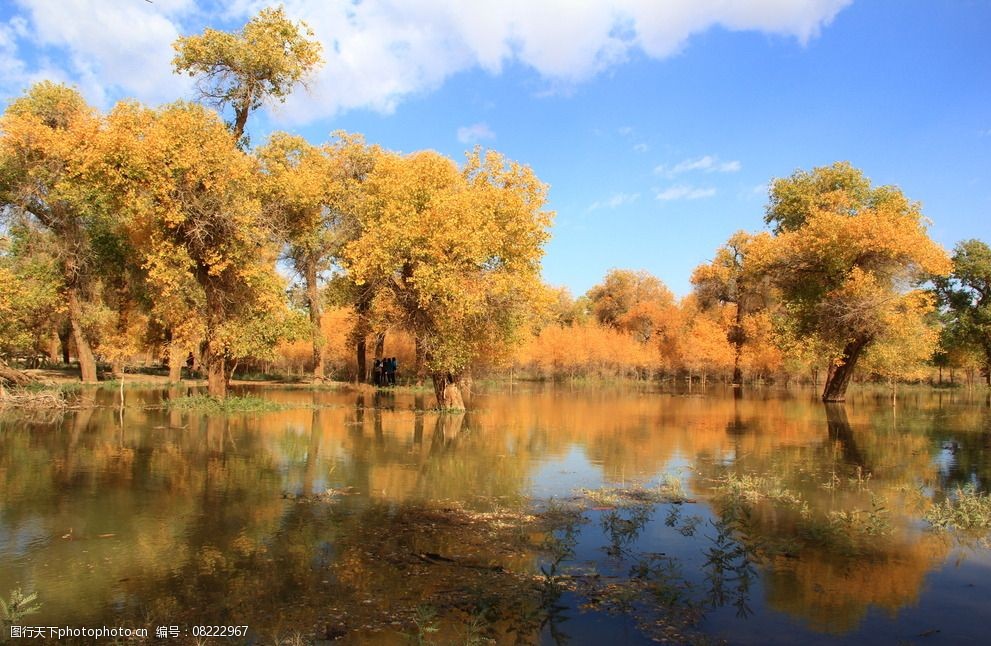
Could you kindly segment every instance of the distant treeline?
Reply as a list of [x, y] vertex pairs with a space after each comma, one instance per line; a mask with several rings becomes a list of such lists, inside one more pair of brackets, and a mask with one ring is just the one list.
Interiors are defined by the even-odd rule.
[[540, 263], [553, 215], [545, 208], [547, 189], [530, 168], [490, 151], [472, 150], [461, 165], [431, 150], [404, 155], [367, 144], [360, 135], [340, 132], [319, 146], [291, 134], [275, 133], [255, 148], [244, 134], [248, 116], [265, 102], [281, 100], [320, 62], [321, 50], [304, 23], [290, 22], [280, 9], [263, 11], [236, 33], [208, 31], [176, 41], [175, 70], [196, 77], [202, 100], [220, 111], [183, 101], [154, 109], [128, 100], [101, 114], [68, 86], [42, 81], [11, 102], [0, 120], [0, 380], [18, 363], [77, 361], [82, 381], [96, 381], [98, 360], [122, 376], [126, 364], [163, 365], [177, 382], [185, 365], [206, 375], [211, 396], [222, 397], [234, 371], [306, 372], [311, 378], [367, 379], [372, 357], [398, 356], [400, 378], [432, 381], [439, 407], [463, 408], [461, 388], [472, 374], [506, 373], [555, 378], [598, 376], [667, 377], [729, 381], [798, 379], [823, 381], [825, 400], [841, 400], [854, 372], [885, 380], [919, 380], [941, 368], [986, 373], [991, 352], [991, 250], [978, 240], [961, 243], [952, 257], [929, 237], [921, 208], [892, 186], [872, 186], [862, 172], [843, 162], [772, 181], [764, 233], [737, 233], [692, 275], [693, 293], [679, 302], [656, 276], [617, 269], [579, 298], [541, 283]]

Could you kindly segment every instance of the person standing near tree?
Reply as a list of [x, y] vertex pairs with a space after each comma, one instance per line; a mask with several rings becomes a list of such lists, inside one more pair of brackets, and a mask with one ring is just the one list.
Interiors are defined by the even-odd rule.
[[372, 376], [373, 384], [377, 387], [382, 384], [383, 364], [383, 360], [376, 358], [373, 363]]

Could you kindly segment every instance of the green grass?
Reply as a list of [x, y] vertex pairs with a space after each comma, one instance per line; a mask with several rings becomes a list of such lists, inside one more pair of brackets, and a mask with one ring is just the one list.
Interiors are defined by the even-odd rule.
[[982, 532], [991, 530], [991, 497], [986, 493], [978, 492], [972, 483], [962, 487], [958, 487], [953, 494], [941, 503], [933, 505], [925, 514], [925, 519], [934, 529], [943, 531], [952, 530], [959, 530], [969, 532]]
[[249, 395], [241, 396], [230, 396], [223, 400], [200, 394], [172, 399], [167, 402], [167, 408], [174, 410], [185, 410], [210, 413], [252, 412], [268, 412], [288, 409], [289, 406], [263, 398]]
[[4, 624], [17, 624], [21, 622], [25, 616], [36, 613], [40, 610], [41, 604], [36, 603], [38, 596], [37, 591], [26, 595], [22, 593], [21, 589], [17, 588], [11, 592], [9, 601], [0, 597], [0, 621]]
[[688, 501], [679, 477], [671, 474], [665, 474], [660, 483], [653, 487], [645, 487], [639, 484], [628, 487], [605, 487], [593, 490], [587, 489], [578, 489], [577, 493], [594, 504], [604, 506], [624, 508], [629, 507], [667, 503], [679, 503]]
[[731, 498], [754, 504], [761, 500], [768, 500], [789, 505], [801, 506], [803, 501], [801, 494], [792, 491], [784, 487], [780, 479], [772, 477], [761, 477], [756, 475], [727, 473], [724, 477], [719, 479], [719, 484], [715, 490]]

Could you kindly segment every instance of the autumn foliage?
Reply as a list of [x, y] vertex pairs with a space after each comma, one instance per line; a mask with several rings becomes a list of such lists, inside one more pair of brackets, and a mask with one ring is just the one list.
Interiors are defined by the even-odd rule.
[[531, 168], [491, 150], [470, 150], [462, 163], [430, 150], [403, 154], [370, 145], [358, 134], [338, 132], [321, 145], [278, 131], [253, 150], [243, 135], [249, 113], [266, 102], [281, 101], [320, 63], [321, 49], [307, 27], [276, 9], [263, 11], [237, 32], [208, 31], [176, 41], [175, 70], [196, 77], [201, 100], [235, 114], [230, 124], [208, 106], [179, 102], [156, 108], [123, 101], [103, 115], [67, 86], [42, 81], [11, 102], [0, 123], [0, 360], [78, 360], [82, 380], [96, 381], [98, 360], [122, 377], [125, 363], [168, 363], [170, 380], [178, 381], [186, 364], [207, 377], [211, 394], [222, 398], [235, 369], [367, 381], [372, 358], [397, 356], [406, 381], [432, 380], [439, 407], [459, 408], [473, 376], [510, 374], [513, 378], [636, 378], [697, 382], [825, 381], [824, 399], [839, 400], [854, 375], [890, 382], [925, 379], [935, 367], [986, 368], [991, 354], [986, 283], [991, 252], [977, 240], [959, 246], [952, 260], [930, 237], [921, 207], [892, 186], [874, 186], [861, 171], [843, 162], [773, 180], [765, 213], [769, 231], [735, 233], [692, 273], [693, 293], [678, 299], [659, 278], [645, 271], [614, 269], [583, 296], [543, 285], [539, 271], [553, 216], [547, 207], [548, 188]]

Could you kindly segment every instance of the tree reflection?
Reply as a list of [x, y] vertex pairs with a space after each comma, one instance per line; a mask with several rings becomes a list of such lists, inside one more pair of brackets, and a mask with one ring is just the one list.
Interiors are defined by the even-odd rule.
[[[746, 616], [758, 603], [802, 618], [815, 629], [842, 632], [854, 628], [871, 606], [894, 611], [916, 602], [926, 574], [946, 556], [947, 544], [919, 529], [921, 486], [940, 490], [968, 480], [986, 488], [991, 472], [991, 411], [960, 393], [925, 396], [906, 391], [895, 410], [888, 400], [852, 397], [845, 410], [823, 407], [811, 396], [724, 396], [716, 389], [704, 398], [615, 389], [560, 391], [520, 385], [513, 394], [479, 393], [471, 413], [451, 415], [425, 410], [422, 395], [405, 392], [273, 391], [268, 395], [300, 407], [264, 414], [215, 416], [156, 407], [167, 393], [130, 390], [122, 424], [110, 392], [86, 393], [97, 406], [69, 413], [60, 421], [0, 421], [0, 580], [9, 588], [30, 584], [42, 594], [42, 620], [88, 625], [110, 618], [172, 617], [192, 623], [249, 620], [267, 639], [290, 626], [303, 626], [319, 637], [373, 622], [398, 622], [393, 633], [407, 631], [423, 598], [438, 606], [440, 623], [482, 615], [491, 629], [504, 637], [512, 621], [540, 630], [539, 546], [547, 538], [514, 517], [479, 525], [476, 514], [523, 513], [536, 479], [567, 476], [557, 462], [579, 458], [608, 483], [651, 478], [683, 463], [693, 495], [706, 504], [675, 515], [619, 508], [596, 513], [597, 524], [576, 529], [587, 541], [595, 526], [602, 532], [602, 562], [619, 555], [630, 565], [623, 575], [643, 582], [658, 603], [726, 604]], [[760, 496], [745, 505], [727, 505], [726, 478], [749, 476], [796, 497], [798, 505]], [[696, 576], [661, 542], [688, 540], [704, 565]], [[755, 566], [764, 585], [754, 588]]]

